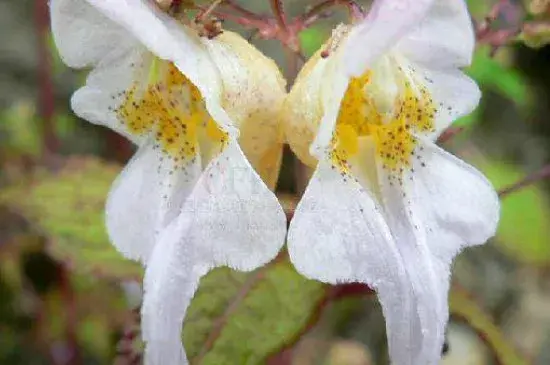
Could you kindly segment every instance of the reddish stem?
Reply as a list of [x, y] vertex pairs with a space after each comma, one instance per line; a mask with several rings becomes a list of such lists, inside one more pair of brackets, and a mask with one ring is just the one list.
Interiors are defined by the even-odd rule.
[[300, 17], [301, 21], [306, 27], [310, 25], [317, 20], [322, 17], [322, 14], [331, 8], [339, 5], [343, 5], [347, 7], [351, 18], [354, 20], [360, 19], [364, 17], [364, 12], [360, 5], [358, 5], [355, 1], [351, 0], [326, 0], [314, 6], [306, 13]]
[[267, 364], [270, 365], [284, 365], [292, 363], [292, 355], [294, 347], [304, 335], [308, 333], [318, 322], [323, 312], [328, 305], [335, 300], [357, 296], [369, 295], [373, 293], [373, 290], [364, 284], [358, 283], [351, 283], [349, 284], [342, 284], [331, 286], [326, 286], [325, 294], [319, 302], [316, 307], [304, 328], [282, 348], [275, 354], [268, 359]]
[[526, 177], [522, 180], [507, 187], [500, 190], [499, 193], [499, 197], [503, 198], [522, 189], [531, 185], [541, 180], [545, 179], [550, 178], [550, 165], [547, 165], [538, 171]]
[[270, 0], [270, 4], [278, 24], [280, 28], [284, 33], [288, 33], [289, 28], [286, 16], [286, 14], [282, 0]]
[[441, 144], [441, 143], [445, 143], [449, 141], [455, 137], [459, 134], [464, 130], [464, 127], [449, 127], [440, 135], [437, 142]]
[[244, 8], [232, 0], [226, 0], [221, 4], [227, 7], [232, 9], [237, 12], [242, 16], [248, 19], [264, 20], [264, 17], [258, 14], [254, 13], [249, 10]]
[[69, 273], [66, 267], [60, 264], [59, 269], [60, 288], [65, 309], [65, 327], [67, 346], [69, 354], [69, 359], [66, 365], [77, 365], [82, 363], [79, 350], [77, 335], [77, 328], [78, 320], [74, 293]]
[[47, 0], [35, 0], [35, 9], [34, 9], [37, 42], [39, 58], [39, 94], [38, 98], [39, 112], [40, 117], [43, 123], [43, 154], [47, 156], [58, 151], [59, 143], [55, 131], [54, 117], [55, 111], [55, 104], [54, 89], [51, 72], [51, 57], [47, 43], [47, 39], [49, 32], [49, 10]]

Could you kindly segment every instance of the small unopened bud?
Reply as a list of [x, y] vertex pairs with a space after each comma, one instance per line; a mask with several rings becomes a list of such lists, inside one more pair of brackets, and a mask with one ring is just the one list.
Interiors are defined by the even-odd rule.
[[172, 5], [173, 1], [174, 0], [155, 0], [155, 1], [159, 7], [160, 8], [165, 11], [168, 11]]

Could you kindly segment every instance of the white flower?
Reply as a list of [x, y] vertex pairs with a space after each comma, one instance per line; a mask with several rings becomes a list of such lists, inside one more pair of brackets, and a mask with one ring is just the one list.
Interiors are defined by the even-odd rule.
[[146, 267], [142, 313], [143, 336], [146, 343], [146, 363], [167, 365], [187, 363], [180, 335], [185, 312], [202, 275], [215, 266], [227, 265], [240, 270], [251, 270], [266, 263], [276, 255], [284, 242], [286, 227], [285, 216], [275, 196], [257, 174], [241, 150], [241, 145], [253, 164], [272, 187], [276, 179], [280, 162], [282, 139], [277, 117], [285, 95], [284, 84], [275, 64], [237, 35], [227, 32], [211, 40], [199, 37], [195, 31], [165, 14], [148, 0], [51, 0], [52, 29], [61, 56], [68, 65], [76, 68], [93, 67], [85, 85], [72, 96], [72, 107], [76, 114], [91, 122], [108, 126], [136, 143], [138, 151], [114, 183], [107, 202], [106, 217], [108, 231], [114, 245], [127, 257], [141, 260]]
[[288, 245], [291, 260], [300, 272], [309, 277], [331, 283], [362, 281], [376, 290], [385, 315], [390, 355], [393, 364], [404, 365], [438, 364], [448, 315], [447, 295], [449, 287], [451, 262], [463, 247], [485, 243], [495, 232], [499, 216], [498, 197], [491, 185], [477, 170], [436, 146], [435, 140], [456, 118], [473, 110], [479, 101], [480, 93], [477, 85], [458, 69], [470, 63], [474, 45], [473, 29], [464, 0], [377, 0], [365, 20], [357, 26], [340, 26], [324, 49], [330, 55], [322, 59], [321, 52], [304, 67], [284, 106], [288, 141], [297, 155], [316, 170], [296, 211], [289, 230]]

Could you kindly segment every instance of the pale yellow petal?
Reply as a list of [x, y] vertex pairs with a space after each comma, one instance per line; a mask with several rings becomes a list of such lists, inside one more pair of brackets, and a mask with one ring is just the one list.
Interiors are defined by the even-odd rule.
[[240, 132], [239, 143], [250, 162], [268, 186], [273, 189], [278, 177], [284, 140], [280, 112], [286, 93], [285, 87], [286, 83], [276, 64], [264, 55], [238, 34], [226, 31], [213, 40], [205, 40], [205, 44], [209, 50], [213, 61], [217, 64], [223, 84], [222, 105]]
[[[284, 121], [286, 139], [293, 151], [304, 164], [313, 167], [317, 164], [317, 158], [310, 153], [311, 148], [319, 132], [323, 119], [335, 119], [338, 112], [340, 101], [347, 85], [348, 79], [342, 72], [342, 54], [340, 44], [347, 35], [350, 28], [342, 25], [335, 29], [331, 38], [306, 64], [302, 69], [285, 102], [282, 111], [282, 117]], [[322, 56], [323, 51], [328, 51], [329, 56], [324, 58]], [[328, 124], [334, 124], [333, 120]]]
[[315, 138], [318, 128], [324, 112], [320, 91], [320, 85], [321, 79], [319, 76], [323, 74], [327, 62], [320, 55], [321, 52], [317, 52], [305, 65], [300, 72], [293, 86], [284, 103], [281, 113], [281, 119], [283, 120], [285, 129], [285, 137], [292, 150], [301, 161], [307, 165], [313, 167], [317, 164], [317, 159], [310, 155], [309, 150], [312, 143]]

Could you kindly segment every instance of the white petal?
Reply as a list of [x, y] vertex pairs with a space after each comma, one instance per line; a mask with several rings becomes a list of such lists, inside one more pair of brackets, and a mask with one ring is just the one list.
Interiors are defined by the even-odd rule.
[[[186, 27], [174, 18], [160, 10], [152, 1], [144, 0], [87, 0], [106, 16], [126, 30], [159, 58], [174, 62], [178, 68], [200, 91], [206, 101], [209, 112], [214, 116], [214, 112], [210, 108], [211, 103], [220, 103], [222, 87], [217, 69], [204, 44], [209, 41], [198, 36], [196, 32]], [[224, 122], [216, 119], [218, 123]]]
[[106, 223], [109, 235], [116, 248], [125, 256], [146, 263], [156, 243], [158, 233], [167, 226], [169, 222], [179, 214], [185, 200], [193, 188], [201, 172], [200, 159], [197, 157], [184, 167], [175, 167], [173, 161], [153, 146], [154, 142], [149, 142], [140, 148], [115, 181], [108, 196], [106, 207]]
[[330, 283], [349, 282], [363, 282], [376, 290], [386, 319], [389, 346], [396, 365], [416, 365], [421, 363], [414, 361], [420, 350], [420, 341], [421, 335], [412, 295], [411, 284], [404, 268], [410, 264], [404, 261], [381, 212], [371, 195], [353, 180], [345, 179], [326, 162], [320, 162], [301, 201], [298, 206], [290, 226], [288, 238], [288, 249], [291, 260], [299, 272], [308, 277]]
[[190, 237], [187, 236], [187, 232], [190, 228], [191, 216], [185, 216], [179, 220], [172, 223], [163, 233], [158, 244], [155, 248], [147, 267], [144, 282], [144, 296], [142, 308], [142, 337], [145, 342], [145, 365], [184, 365], [188, 363], [181, 340], [181, 330], [186, 311], [198, 286], [200, 277], [207, 272], [208, 267], [200, 263]]
[[437, 69], [419, 64], [411, 63], [408, 65], [414, 69], [414, 77], [427, 88], [433, 101], [434, 105], [437, 109], [434, 120], [435, 124], [435, 132], [431, 138], [439, 136], [444, 131], [458, 118], [466, 115], [470, 113], [478, 106], [481, 96], [481, 91], [476, 83], [459, 69]]
[[[235, 132], [231, 127], [232, 123], [228, 118], [220, 117], [218, 111], [221, 100], [222, 85], [216, 65], [204, 44], [211, 41], [200, 37], [195, 32], [160, 10], [153, 2], [145, 0], [85, 0], [94, 7], [86, 6], [68, 5], [62, 0], [56, 0], [52, 7], [57, 31], [53, 34], [61, 45], [63, 55], [67, 53], [69, 64], [80, 67], [98, 62], [115, 50], [118, 57], [110, 56], [110, 60], [122, 57], [139, 43], [159, 58], [174, 62], [178, 68], [200, 91], [205, 100], [208, 111], [225, 130], [235, 136]], [[97, 30], [98, 26], [103, 26], [107, 29], [123, 29], [118, 37], [110, 37], [100, 32], [101, 41], [89, 35]], [[89, 41], [85, 46], [92, 49], [83, 57], [70, 47], [79, 47]], [[79, 27], [72, 37], [66, 39], [64, 34], [75, 27]], [[72, 13], [67, 22], [66, 18], [66, 12]], [[69, 58], [74, 53], [74, 60]], [[83, 0], [73, 0], [78, 3]], [[70, 25], [65, 28], [65, 22]], [[118, 82], [116, 77], [112, 82]], [[110, 19], [112, 24], [105, 20]]]
[[252, 270], [266, 263], [275, 257], [283, 244], [286, 231], [286, 218], [275, 196], [265, 185], [249, 164], [236, 143], [232, 141], [217, 159], [208, 166], [178, 217], [163, 231], [147, 267], [143, 310], [143, 337], [146, 342], [145, 360], [148, 365], [187, 364], [184, 350], [181, 344], [181, 329], [186, 310], [197, 287], [199, 280], [211, 267], [225, 265], [242, 270]]
[[[417, 334], [423, 341], [422, 354], [415, 363], [438, 364], [448, 316], [447, 298], [450, 278], [450, 265], [455, 255], [465, 246], [482, 244], [495, 233], [499, 210], [498, 199], [494, 190], [484, 177], [471, 167], [442, 150], [430, 142], [422, 142], [417, 149], [412, 169], [406, 172], [402, 179], [403, 185], [397, 184], [394, 178], [392, 185], [387, 182], [384, 169], [380, 168], [381, 186], [387, 218], [411, 280], [422, 332]], [[392, 354], [393, 361], [399, 364], [399, 358]]]
[[102, 58], [88, 77], [85, 85], [74, 93], [71, 100], [71, 105], [74, 112], [82, 118], [93, 123], [107, 126], [139, 145], [146, 136], [129, 132], [117, 115], [116, 109], [124, 100], [125, 96], [121, 94], [129, 89], [135, 83], [140, 81], [146, 86], [149, 69], [154, 56], [143, 47], [131, 44], [127, 45], [122, 44], [120, 48], [113, 50]]
[[473, 25], [464, 0], [436, 0], [422, 22], [411, 33], [406, 35], [399, 43], [398, 48], [408, 58], [431, 68], [452, 68], [468, 66], [471, 62], [475, 43]]
[[418, 151], [421, 159], [417, 161], [412, 184], [413, 193], [418, 201], [418, 205], [422, 215], [422, 220], [426, 226], [431, 252], [440, 260], [447, 263], [466, 246], [482, 244], [495, 234], [499, 218], [499, 201], [496, 191], [490, 183], [479, 171], [430, 142], [422, 142], [423, 151]]
[[[383, 183], [381, 187], [387, 222], [390, 228], [403, 261], [411, 287], [413, 304], [420, 323], [410, 329], [415, 332], [411, 335], [418, 341], [414, 356], [413, 364], [428, 364], [433, 365], [438, 364], [444, 339], [445, 327], [447, 318], [446, 299], [447, 293], [441, 288], [423, 227], [419, 217], [413, 213], [409, 200], [409, 196], [404, 194], [402, 188], [396, 184]], [[394, 364], [409, 363], [410, 355], [403, 357], [390, 350], [390, 356]], [[381, 179], [385, 178], [383, 169], [379, 168], [379, 175]]]
[[190, 234], [199, 247], [203, 260], [216, 266], [227, 265], [240, 270], [252, 270], [266, 263], [275, 257], [284, 243], [286, 232], [286, 217], [277, 199], [253, 169], [236, 142], [230, 142], [221, 155], [206, 168], [184, 208], [183, 214], [190, 214], [194, 217]]
[[50, 0], [52, 30], [56, 44], [62, 59], [71, 67], [80, 68], [95, 65], [106, 55], [121, 45], [129, 45], [130, 41], [129, 36], [121, 27], [117, 25], [84, 0]]
[[358, 76], [362, 75], [371, 63], [382, 54], [396, 45], [398, 41], [415, 27], [419, 22], [423, 20], [433, 3], [442, 0], [375, 0], [366, 18], [359, 24], [352, 31], [344, 46], [346, 48], [345, 55], [347, 72], [354, 76]]
[[[343, 59], [345, 52], [341, 51], [334, 54], [326, 60], [320, 60], [310, 76], [310, 81], [309, 89], [319, 85], [320, 100], [322, 104], [323, 116], [319, 123], [317, 134], [310, 148], [310, 154], [316, 157], [320, 160], [324, 159], [330, 147], [339, 112], [341, 102], [347, 90], [350, 78], [345, 72]], [[314, 93], [310, 97], [317, 97]]]

